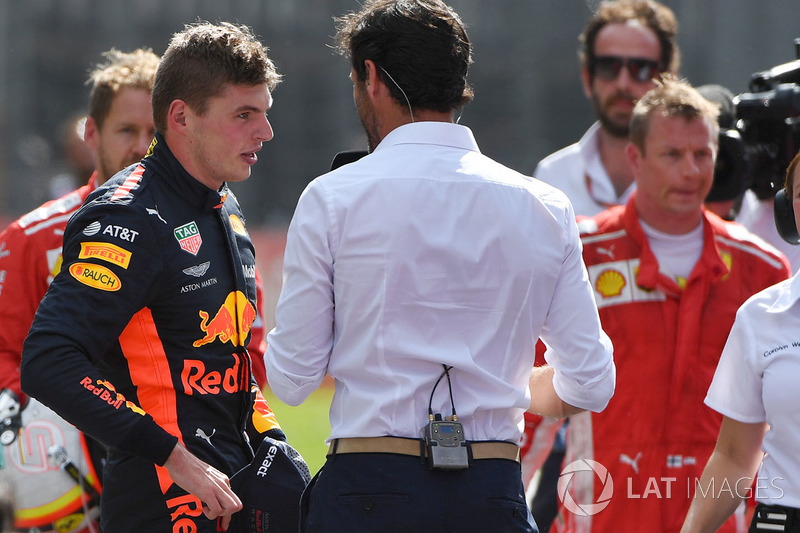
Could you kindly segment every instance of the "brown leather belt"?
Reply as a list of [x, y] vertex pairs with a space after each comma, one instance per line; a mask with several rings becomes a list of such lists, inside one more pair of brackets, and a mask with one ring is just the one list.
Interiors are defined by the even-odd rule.
[[[378, 437], [342, 438], [333, 440], [329, 446], [328, 455], [360, 453], [390, 453], [422, 457], [426, 456], [426, 451], [423, 441], [419, 439], [386, 436]], [[472, 459], [476, 460], [485, 459], [506, 459], [519, 462], [519, 447], [512, 443], [501, 441], [472, 441], [467, 444], [472, 452]]]

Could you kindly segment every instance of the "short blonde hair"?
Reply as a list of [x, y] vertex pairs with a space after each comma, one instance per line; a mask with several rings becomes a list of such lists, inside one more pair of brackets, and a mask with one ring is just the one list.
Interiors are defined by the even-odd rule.
[[712, 132], [715, 145], [718, 141], [719, 128], [717, 120], [719, 113], [719, 106], [706, 99], [686, 81], [677, 79], [670, 76], [664, 76], [663, 80], [658, 80], [655, 87], [646, 93], [635, 105], [630, 123], [630, 140], [644, 155], [646, 138], [648, 134], [652, 115], [657, 112], [666, 117], [681, 117], [687, 120], [702, 119], [708, 119]]
[[106, 61], [97, 65], [91, 72], [87, 83], [92, 85], [89, 108], [89, 116], [93, 118], [99, 130], [110, 111], [112, 103], [119, 91], [124, 88], [143, 89], [152, 92], [156, 72], [159, 62], [159, 57], [148, 48], [141, 48], [129, 53], [125, 53], [113, 48], [102, 54]]

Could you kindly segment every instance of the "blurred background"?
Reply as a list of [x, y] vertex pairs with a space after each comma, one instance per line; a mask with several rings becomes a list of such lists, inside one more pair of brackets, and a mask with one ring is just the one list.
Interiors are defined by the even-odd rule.
[[[265, 43], [285, 80], [275, 91], [275, 104], [270, 116], [276, 135], [263, 149], [249, 181], [234, 186], [251, 227], [285, 228], [304, 185], [327, 169], [336, 151], [363, 147], [366, 143], [354, 110], [348, 62], [331, 51], [334, 17], [359, 7], [355, 0], [0, 0], [0, 218], [16, 218], [44, 201], [83, 183], [70, 183], [60, 138], [64, 122], [76, 113], [84, 113], [88, 97], [85, 79], [102, 52], [113, 46], [126, 52], [145, 45], [162, 54], [172, 33], [198, 18], [213, 21], [228, 20], [251, 25]], [[528, 175], [543, 156], [578, 139], [594, 118], [580, 85], [576, 37], [599, 0], [450, 0], [468, 26], [476, 53], [470, 79], [477, 97], [464, 111], [461, 123], [471, 127], [484, 153]], [[665, 0], [680, 21], [679, 42], [683, 55], [682, 74], [695, 85], [718, 82], [737, 94], [746, 91], [752, 73], [795, 59], [793, 39], [800, 36], [798, 0]]]
[[[0, 228], [47, 200], [59, 196], [85, 183], [92, 164], [82, 176], [69, 161], [64, 141], [67, 125], [86, 112], [88, 97], [86, 79], [105, 51], [112, 47], [125, 51], [148, 46], [161, 55], [173, 33], [198, 18], [215, 22], [225, 20], [250, 25], [267, 46], [284, 79], [274, 92], [274, 105], [269, 115], [276, 137], [265, 145], [248, 181], [233, 184], [256, 244], [259, 265], [265, 280], [265, 321], [270, 328], [279, 290], [285, 231], [300, 193], [309, 181], [326, 171], [337, 151], [364, 148], [367, 143], [354, 109], [348, 61], [331, 51], [335, 17], [359, 8], [357, 0], [0, 0]], [[474, 46], [474, 63], [469, 78], [477, 96], [464, 110], [460, 123], [471, 127], [484, 153], [524, 174], [531, 174], [541, 157], [578, 140], [595, 118], [582, 90], [577, 55], [578, 35], [600, 0], [449, 0], [465, 22]], [[664, 0], [680, 21], [678, 40], [682, 53], [682, 75], [695, 85], [720, 83], [736, 94], [747, 91], [752, 74], [796, 59], [794, 39], [800, 36], [798, 0]]]

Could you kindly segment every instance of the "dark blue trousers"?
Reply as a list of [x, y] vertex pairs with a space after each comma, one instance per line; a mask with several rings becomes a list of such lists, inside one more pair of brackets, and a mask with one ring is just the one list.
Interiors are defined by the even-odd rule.
[[303, 494], [302, 509], [302, 531], [309, 533], [334, 533], [435, 531], [441, 533], [495, 532], [538, 532], [525, 500], [519, 463], [503, 459], [476, 460], [470, 468], [462, 470], [432, 470], [417, 457], [385, 453], [360, 453], [329, 456], [325, 464]]

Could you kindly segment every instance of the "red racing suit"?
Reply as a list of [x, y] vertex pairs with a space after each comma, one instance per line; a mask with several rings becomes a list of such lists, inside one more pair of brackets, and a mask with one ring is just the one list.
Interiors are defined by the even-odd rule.
[[0, 389], [10, 388], [20, 397], [19, 370], [23, 343], [40, 302], [44, 296], [50, 283], [60, 269], [63, 232], [69, 218], [81, 205], [86, 198], [96, 187], [96, 173], [86, 185], [59, 198], [46, 203], [10, 224], [0, 235], [0, 325]]
[[236, 199], [225, 184], [219, 191], [211, 190], [192, 177], [174, 157], [158, 133], [148, 154], [139, 164], [128, 167], [91, 194], [69, 221], [64, 234], [63, 265], [40, 305], [23, 349], [21, 383], [23, 390], [111, 449], [104, 471], [101, 517], [103, 530], [117, 532], [166, 531], [216, 532], [216, 524], [203, 516], [201, 502], [173, 483], [163, 465], [178, 440], [192, 453], [229, 476], [250, 462], [263, 435], [283, 436], [253, 377], [246, 347], [256, 315], [256, 276], [254, 249]]
[[[600, 414], [585, 412], [571, 418], [567, 434], [566, 468], [559, 481], [560, 511], [551, 531], [590, 532], [679, 532], [706, 463], [716, 443], [721, 416], [703, 403], [738, 307], [753, 294], [788, 277], [790, 270], [785, 256], [736, 223], [727, 222], [705, 211], [702, 255], [683, 286], [659, 272], [659, 265], [649, 246], [631, 198], [626, 205], [614, 207], [591, 218], [579, 219], [584, 259], [593, 286], [603, 328], [613, 342], [617, 376], [617, 389], [607, 408]], [[732, 519], [719, 531], [736, 531]]]

